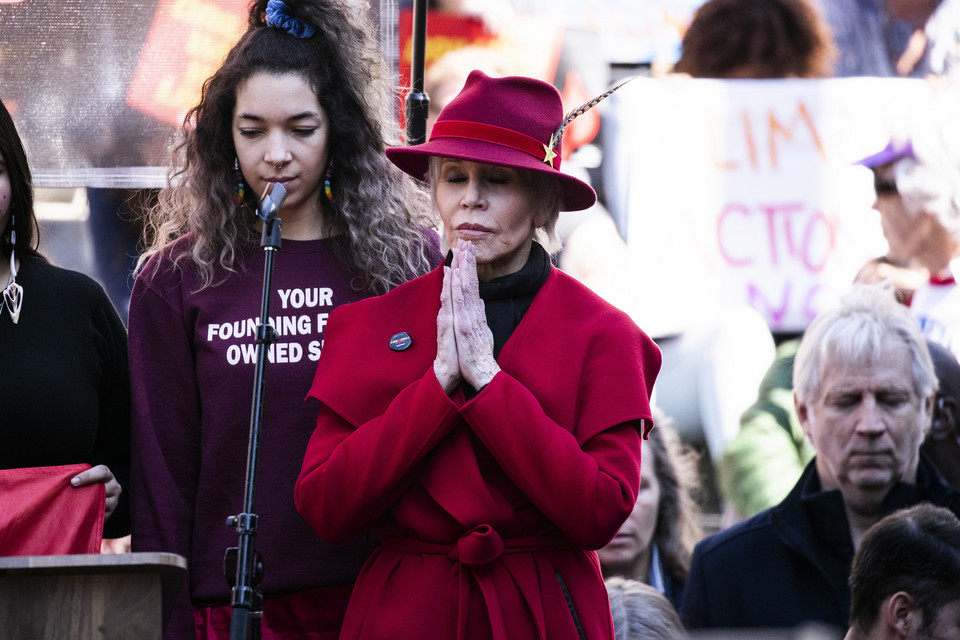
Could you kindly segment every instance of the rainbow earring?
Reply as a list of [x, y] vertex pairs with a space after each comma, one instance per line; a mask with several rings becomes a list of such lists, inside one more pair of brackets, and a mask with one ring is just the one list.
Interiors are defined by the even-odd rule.
[[324, 183], [324, 191], [326, 198], [331, 202], [335, 201], [333, 196], [331, 183], [333, 162], [331, 158], [328, 164], [325, 174]]
[[242, 205], [244, 201], [244, 184], [245, 186], [243, 175], [240, 169], [238, 157], [235, 157], [235, 163], [234, 168], [237, 181], [237, 205]]

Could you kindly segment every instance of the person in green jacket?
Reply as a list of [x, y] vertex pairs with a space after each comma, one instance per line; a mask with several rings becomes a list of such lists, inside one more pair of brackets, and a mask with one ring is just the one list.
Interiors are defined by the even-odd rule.
[[796, 414], [793, 395], [793, 363], [800, 341], [798, 337], [782, 343], [777, 348], [775, 360], [761, 382], [757, 401], [742, 414], [740, 431], [725, 447], [718, 469], [718, 478], [721, 494], [735, 513], [737, 519], [753, 515], [780, 502], [795, 484], [802, 471], [815, 454], [813, 447], [805, 437]]

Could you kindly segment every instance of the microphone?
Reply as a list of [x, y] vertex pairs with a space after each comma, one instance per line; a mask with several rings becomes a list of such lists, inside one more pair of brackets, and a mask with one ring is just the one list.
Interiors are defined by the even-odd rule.
[[276, 218], [277, 213], [281, 207], [286, 197], [286, 189], [281, 183], [269, 182], [266, 187], [257, 209], [257, 216], [264, 221], [270, 221]]

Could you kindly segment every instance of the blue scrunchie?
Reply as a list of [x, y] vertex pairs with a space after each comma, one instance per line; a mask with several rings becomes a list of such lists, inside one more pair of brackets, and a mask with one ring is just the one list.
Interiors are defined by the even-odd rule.
[[287, 5], [280, 0], [269, 0], [266, 10], [266, 24], [269, 26], [283, 29], [295, 37], [303, 39], [311, 37], [314, 33], [314, 29], [308, 25], [289, 15], [289, 9]]

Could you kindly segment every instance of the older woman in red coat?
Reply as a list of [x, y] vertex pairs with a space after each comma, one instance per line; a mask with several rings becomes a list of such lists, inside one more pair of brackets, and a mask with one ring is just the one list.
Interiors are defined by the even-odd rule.
[[595, 550], [610, 540], [633, 508], [639, 485], [641, 439], [652, 426], [649, 398], [660, 363], [659, 349], [628, 317], [552, 266], [538, 237], [550, 236], [560, 210], [588, 209], [597, 197], [588, 185], [559, 171], [563, 115], [559, 94], [551, 85], [525, 77], [493, 78], [474, 71], [460, 94], [442, 111], [428, 144], [387, 150], [392, 161], [409, 174], [429, 180], [450, 253], [444, 266], [383, 296], [340, 307], [332, 313], [311, 395], [323, 403], [296, 488], [296, 507], [323, 539], [333, 542], [354, 539], [373, 529], [382, 542], [362, 570], [349, 604], [341, 638], [564, 639], [614, 637], [608, 601]]

